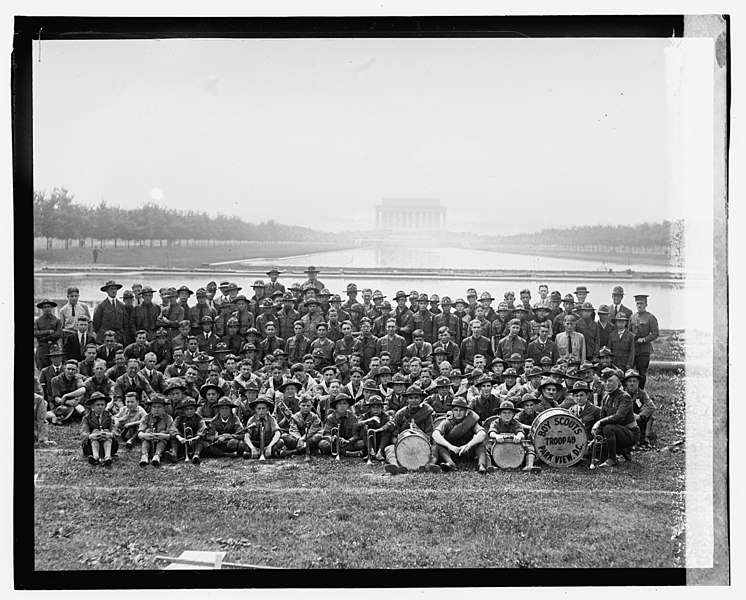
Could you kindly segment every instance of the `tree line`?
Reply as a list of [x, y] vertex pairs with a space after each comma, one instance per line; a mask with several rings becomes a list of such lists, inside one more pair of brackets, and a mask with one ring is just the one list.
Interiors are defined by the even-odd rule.
[[636, 225], [610, 225], [578, 226], [562, 229], [557, 228], [543, 229], [538, 232], [530, 234], [521, 234], [495, 237], [502, 243], [516, 245], [538, 245], [620, 247], [651, 248], [665, 246], [678, 246], [682, 240], [684, 225], [683, 220], [655, 223], [643, 223]]
[[164, 240], [168, 245], [185, 240], [275, 241], [328, 241], [328, 234], [305, 227], [282, 225], [272, 220], [256, 224], [245, 221], [239, 217], [220, 214], [214, 217], [193, 210], [185, 211], [164, 207], [150, 201], [141, 207], [128, 209], [110, 205], [103, 199], [95, 208], [76, 203], [73, 196], [64, 187], [55, 189], [49, 195], [44, 191], [34, 191], [33, 218], [34, 236], [47, 238], [47, 248], [51, 248], [52, 239], [64, 240], [66, 248], [70, 247], [71, 241], [91, 238], [99, 241], [101, 248], [106, 245], [107, 240], [113, 240], [115, 247], [118, 240], [124, 240], [126, 244], [150, 241], [151, 247], [157, 240], [161, 246]]

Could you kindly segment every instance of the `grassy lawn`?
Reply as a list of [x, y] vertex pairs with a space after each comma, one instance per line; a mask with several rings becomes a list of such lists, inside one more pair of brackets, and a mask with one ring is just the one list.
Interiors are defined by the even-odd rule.
[[[78, 426], [51, 427], [51, 437], [59, 446], [35, 451], [37, 486], [35, 492], [35, 569], [42, 570], [162, 568], [167, 563], [153, 560], [156, 554], [175, 556], [186, 550], [226, 550], [226, 561], [296, 568], [595, 567], [683, 567], [683, 500], [685, 459], [683, 452], [658, 451], [633, 453], [633, 461], [610, 472], [579, 467], [561, 470], [546, 468], [536, 475], [502, 471], [481, 478], [471, 466], [454, 473], [387, 476], [380, 464], [368, 468], [360, 458], [348, 458], [338, 464], [330, 458], [315, 458], [309, 466], [300, 457], [261, 463], [239, 459], [206, 459], [200, 467], [184, 464], [139, 468], [139, 451], [121, 451], [111, 471], [87, 465], [77, 443]], [[659, 403], [659, 448], [683, 438], [683, 398], [676, 377], [651, 378], [649, 387]]]

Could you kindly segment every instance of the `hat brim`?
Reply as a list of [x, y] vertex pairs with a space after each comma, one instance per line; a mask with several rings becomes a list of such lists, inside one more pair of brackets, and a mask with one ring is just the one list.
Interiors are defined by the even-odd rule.
[[274, 402], [265, 398], [261, 399], [258, 398], [248, 403], [250, 409], [255, 410], [257, 405], [261, 403], [262, 404], [266, 404], [269, 408], [269, 412], [273, 412], [275, 408]]
[[188, 387], [181, 385], [172, 385], [172, 386], [164, 388], [163, 390], [163, 394], [166, 395], [171, 391], [174, 390], [180, 390], [184, 393], [188, 392]]
[[217, 393], [221, 395], [223, 394], [223, 390], [221, 387], [214, 384], [206, 384], [200, 388], [199, 393], [201, 397], [206, 398], [206, 394], [210, 389], [217, 391]]
[[53, 308], [58, 306], [57, 302], [49, 301], [47, 302], [42, 302], [36, 305], [37, 308], [42, 309], [44, 306], [49, 305], [53, 307]]
[[115, 284], [106, 285], [101, 287], [100, 290], [104, 292], [105, 292], [111, 287], [116, 287], [116, 289], [120, 289], [124, 286], [122, 284], [118, 284], [114, 283]]

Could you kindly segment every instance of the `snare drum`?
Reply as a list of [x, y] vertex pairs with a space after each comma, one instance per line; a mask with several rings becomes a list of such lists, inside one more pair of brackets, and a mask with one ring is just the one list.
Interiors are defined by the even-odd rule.
[[525, 455], [525, 450], [522, 442], [506, 441], [501, 443], [494, 441], [491, 450], [492, 459], [495, 465], [501, 469], [518, 469], [523, 463]]
[[429, 437], [419, 429], [408, 429], [399, 434], [395, 446], [395, 455], [399, 464], [409, 470], [415, 471], [428, 464], [430, 456], [431, 446]]

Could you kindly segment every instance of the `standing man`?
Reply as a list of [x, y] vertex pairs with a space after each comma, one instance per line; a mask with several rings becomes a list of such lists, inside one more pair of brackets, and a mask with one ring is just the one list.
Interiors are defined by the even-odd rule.
[[519, 354], [522, 360], [525, 358], [528, 346], [527, 341], [519, 335], [521, 327], [520, 319], [512, 319], [508, 325], [508, 334], [497, 341], [497, 337], [492, 337], [495, 344], [494, 355], [504, 360], [508, 360], [513, 354]]
[[586, 348], [585, 339], [582, 334], [575, 331], [576, 316], [568, 313], [564, 318], [563, 326], [565, 330], [556, 336], [556, 342], [557, 348], [560, 358], [573, 358], [581, 364], [586, 361]]
[[98, 304], [94, 311], [93, 322], [93, 326], [96, 337], [96, 341], [101, 345], [104, 341], [104, 335], [106, 331], [110, 330], [114, 331], [117, 342], [124, 344], [125, 312], [124, 304], [116, 299], [117, 291], [124, 286], [111, 280], [99, 289], [107, 294], [107, 298]]
[[[414, 316], [411, 310], [406, 306], [407, 296], [403, 290], [398, 290], [395, 296], [397, 306], [392, 315], [396, 323], [396, 333], [405, 340], [405, 346], [412, 342], [411, 335], [414, 328]], [[388, 323], [387, 325], [387, 334], [388, 332]]]
[[154, 292], [150, 286], [144, 286], [141, 292], [141, 303], [135, 307], [133, 313], [135, 330], [143, 330], [147, 332], [147, 338], [150, 343], [155, 339], [155, 333], [158, 327], [158, 318], [160, 314], [160, 307], [152, 302]]
[[622, 300], [624, 296], [624, 289], [620, 286], [615, 286], [612, 291], [612, 305], [609, 307], [610, 311], [610, 319], [613, 323], [613, 320], [619, 312], [624, 313], [630, 320], [634, 311], [622, 304]]
[[299, 312], [294, 307], [294, 299], [291, 292], [285, 292], [282, 297], [282, 308], [278, 311], [277, 318], [279, 325], [279, 336], [288, 341], [295, 333], [295, 324], [301, 317]]
[[593, 305], [589, 302], [584, 302], [581, 306], [579, 310], [581, 317], [576, 323], [574, 330], [583, 335], [586, 345], [586, 354], [589, 361], [594, 360], [601, 346], [600, 341], [600, 332], [597, 324], [592, 316], [594, 309]]
[[434, 340], [433, 331], [433, 315], [428, 307], [428, 302], [429, 300], [427, 294], [421, 294], [418, 299], [418, 310], [413, 315], [413, 319], [415, 330], [420, 330], [423, 332], [424, 340], [431, 345]]
[[[376, 355], [380, 357], [383, 351], [387, 351], [390, 355], [390, 364], [397, 369], [400, 368], [407, 344], [405, 338], [397, 333], [398, 326], [395, 318], [390, 318], [386, 324], [386, 335], [379, 338], [376, 344]], [[403, 297], [406, 299], [406, 295]]]
[[207, 292], [205, 288], [199, 288], [196, 293], [197, 304], [191, 308], [189, 317], [190, 323], [191, 335], [197, 336], [203, 331], [202, 324], [204, 316], [210, 316], [213, 322], [217, 317], [217, 313], [216, 309], [210, 307], [207, 302]]
[[553, 330], [555, 337], [555, 341], [556, 341], [558, 334], [565, 331], [564, 323], [567, 316], [573, 314], [575, 302], [572, 294], [566, 294], [562, 300], [563, 310], [555, 318], [553, 322]]
[[308, 276], [308, 280], [301, 285], [301, 289], [305, 289], [309, 285], [319, 290], [320, 290], [326, 287], [323, 282], [317, 279], [317, 276], [320, 271], [314, 266], [310, 266], [304, 271]]
[[[551, 364], [554, 364], [559, 357], [555, 342], [549, 339], [550, 327], [550, 322], [547, 320], [540, 323], [538, 331], [538, 337], [533, 341], [529, 343], [526, 358], [531, 358], [536, 365], [540, 364], [543, 357], [547, 357], [551, 359]], [[537, 311], [543, 308], [543, 306], [538, 306]]]
[[491, 346], [490, 340], [486, 337], [481, 335], [482, 327], [480, 320], [473, 320], [470, 324], [472, 335], [464, 340], [460, 346], [460, 368], [464, 371], [467, 365], [473, 365], [474, 355], [482, 354], [490, 363], [494, 355]]
[[84, 360], [86, 356], [86, 349], [89, 344], [94, 343], [93, 337], [88, 333], [89, 327], [88, 319], [85, 314], [80, 314], [76, 319], [76, 329], [65, 341], [63, 345], [63, 351], [67, 358], [72, 358], [80, 362]]
[[34, 336], [37, 341], [36, 360], [37, 368], [41, 370], [50, 365], [49, 357], [49, 353], [52, 346], [59, 346], [59, 341], [62, 337], [62, 321], [53, 315], [53, 309], [59, 305], [49, 299], [44, 299], [35, 306], [42, 310], [42, 315], [35, 320], [34, 325]]
[[637, 312], [630, 318], [630, 327], [635, 339], [635, 354], [634, 359], [635, 369], [640, 373], [640, 389], [645, 389], [646, 375], [648, 370], [652, 348], [652, 342], [659, 337], [659, 328], [657, 318], [651, 313], [647, 312], [647, 294], [639, 294], [634, 296]]
[[533, 304], [533, 308], [543, 307], [550, 308], [549, 291], [549, 287], [545, 284], [541, 284], [538, 289], [539, 299]]
[[611, 352], [613, 365], [625, 372], [633, 368], [635, 361], [635, 352], [636, 342], [634, 334], [627, 328], [628, 320], [627, 316], [620, 310], [614, 318], [615, 331], [609, 335], [609, 348]]
[[91, 318], [91, 313], [89, 307], [85, 304], [79, 301], [79, 289], [76, 287], [68, 287], [66, 292], [68, 301], [58, 312], [58, 318], [62, 321], [63, 335], [63, 339], [77, 332], [77, 324], [76, 320], [79, 315], [86, 315], [90, 324]]
[[277, 281], [278, 277], [281, 273], [276, 267], [272, 267], [267, 273], [271, 281], [266, 285], [265, 294], [271, 297], [274, 293], [278, 291], [284, 294], [286, 290], [285, 291], [285, 286]]
[[597, 311], [598, 315], [598, 321], [597, 323], [599, 331], [599, 341], [600, 347], [609, 347], [609, 338], [614, 329], [614, 325], [610, 322], [609, 317], [610, 311], [608, 305], [600, 305]]

